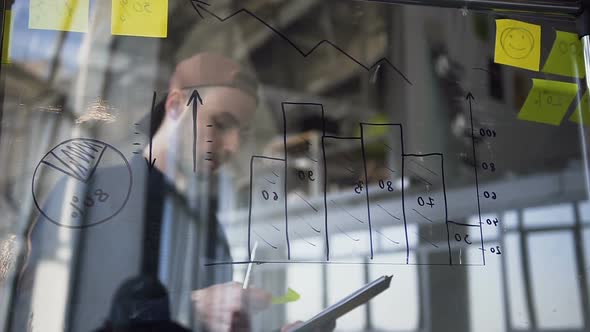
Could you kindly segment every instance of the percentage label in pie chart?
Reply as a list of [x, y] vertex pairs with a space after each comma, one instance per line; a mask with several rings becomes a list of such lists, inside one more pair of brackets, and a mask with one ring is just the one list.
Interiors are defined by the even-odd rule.
[[36, 206], [42, 215], [50, 221], [61, 226], [73, 228], [82, 228], [97, 225], [110, 220], [120, 212], [126, 204], [130, 196], [132, 184], [132, 174], [130, 166], [123, 154], [114, 147], [104, 142], [92, 139], [79, 138], [64, 141], [49, 151], [38, 164], [33, 175], [33, 198]]

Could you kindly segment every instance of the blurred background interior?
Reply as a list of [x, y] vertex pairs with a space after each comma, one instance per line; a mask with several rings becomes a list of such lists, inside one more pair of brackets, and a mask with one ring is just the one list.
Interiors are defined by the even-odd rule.
[[[31, 197], [31, 180], [38, 161], [54, 146], [71, 137], [89, 137], [106, 141], [130, 158], [149, 141], [143, 136], [139, 147], [134, 125], [149, 112], [153, 90], [163, 95], [168, 87], [168, 80], [177, 62], [198, 52], [211, 51], [229, 55], [252, 68], [261, 83], [260, 102], [255, 120], [246, 133], [238, 160], [222, 170], [218, 194], [222, 199], [219, 215], [236, 261], [248, 260], [248, 206], [252, 202], [252, 223], [259, 234], [285, 219], [284, 199], [289, 203], [288, 217], [291, 223], [301, 225], [323, 221], [325, 207], [334, 212], [331, 221], [342, 220], [329, 236], [332, 264], [309, 263], [256, 265], [250, 282], [280, 295], [288, 286], [303, 296], [300, 301], [273, 307], [254, 318], [255, 330], [268, 331], [287, 321], [306, 319], [380, 275], [395, 275], [390, 289], [374, 300], [337, 321], [337, 331], [582, 331], [590, 330], [590, 295], [587, 272], [590, 267], [590, 206], [587, 200], [587, 135], [583, 126], [568, 120], [576, 102], [558, 127], [516, 118], [531, 88], [531, 78], [555, 79], [554, 75], [494, 64], [495, 20], [504, 13], [359, 1], [313, 0], [211, 0], [207, 10], [224, 18], [244, 7], [257, 17], [244, 12], [222, 22], [208, 12], [197, 13], [189, 1], [170, 0], [166, 39], [111, 35], [111, 1], [90, 0], [88, 33], [29, 29], [29, 1], [11, 1], [10, 63], [1, 66], [3, 106], [0, 139], [0, 280], [3, 292], [10, 292], [17, 257], [25, 245], [24, 230], [38, 214]], [[64, 240], [63, 246], [74, 254], [56, 263], [53, 295], [35, 300], [42, 309], [31, 318], [30, 331], [89, 331], [97, 322], [80, 322], [68, 312], [74, 306], [76, 241]], [[291, 235], [290, 251], [294, 260], [320, 263], [325, 257], [324, 235], [302, 226]], [[514, 14], [510, 17], [543, 26], [541, 58], [548, 56], [555, 30], [576, 32], [572, 18], [553, 15]], [[442, 224], [427, 222], [444, 214], [443, 185], [446, 193], [448, 221], [476, 226], [467, 228], [475, 245], [449, 248]], [[283, 165], [257, 160], [254, 179], [249, 178], [251, 156], [258, 155], [280, 158], [287, 153], [287, 195], [273, 201], [273, 192], [281, 193], [284, 179], [265, 188], [265, 179], [277, 172], [285, 172]], [[367, 235], [366, 220], [366, 188], [370, 188], [375, 264], [353, 243]], [[363, 139], [322, 139], [322, 130], [335, 137], [359, 137], [361, 123], [400, 123], [403, 127], [403, 152], [398, 129], [363, 125]], [[260, 238], [257, 259], [284, 261], [284, 245], [278, 252]], [[407, 231], [399, 221], [402, 184], [405, 190]], [[420, 216], [420, 198], [437, 202], [430, 215]], [[440, 156], [401, 158], [402, 154], [444, 154], [444, 185]], [[474, 167], [478, 168], [482, 215], [479, 219]], [[234, 265], [234, 279], [242, 282], [246, 265]], [[473, 93], [473, 140], [467, 93]], [[559, 78], [580, 85], [580, 97], [586, 88], [582, 80]], [[78, 231], [64, 228], [64, 239], [71, 239]], [[318, 104], [322, 104], [325, 119], [323, 124]], [[268, 28], [261, 20], [281, 32], [282, 36]], [[406, 266], [406, 240], [410, 248]], [[474, 165], [473, 146], [479, 163]], [[251, 182], [256, 198], [251, 198]]]

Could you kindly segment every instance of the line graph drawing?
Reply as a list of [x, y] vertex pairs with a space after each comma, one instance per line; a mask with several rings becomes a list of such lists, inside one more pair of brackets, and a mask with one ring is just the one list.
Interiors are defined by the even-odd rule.
[[404, 81], [410, 85], [414, 85], [390, 60], [383, 56], [372, 65], [367, 65], [363, 63], [334, 43], [329, 40], [323, 39], [317, 43], [306, 52], [282, 32], [252, 12], [245, 8], [240, 9], [224, 17], [222, 17], [216, 14], [205, 6], [210, 6], [210, 4], [206, 2], [198, 0], [189, 0], [192, 6], [201, 18], [205, 18], [201, 12], [201, 10], [205, 12], [221, 22], [227, 21], [241, 14], [247, 15], [255, 19], [269, 29], [276, 35], [286, 42], [302, 56], [306, 58], [319, 48], [324, 45], [331, 47], [368, 72], [375, 70], [373, 77], [382, 66], [383, 65], [387, 66], [394, 70]]
[[[254, 236], [266, 243], [271, 250], [259, 250], [255, 263], [343, 263], [332, 260], [331, 247], [346, 248], [361, 262], [414, 265], [423, 265], [411, 252], [413, 247], [422, 243], [448, 254], [439, 255], [427, 265], [485, 265], [482, 223], [476, 224], [462, 223], [449, 220], [444, 164], [445, 160], [443, 153], [405, 153], [403, 127], [400, 123], [359, 123], [358, 136], [346, 136], [326, 135], [325, 127], [324, 108], [323, 104], [283, 102], [281, 106], [283, 118], [282, 156], [274, 157], [255, 155], [250, 158], [250, 193], [248, 209], [248, 254], [251, 250]], [[321, 130], [320, 173], [306, 179], [310, 181], [323, 180], [323, 193], [310, 197], [298, 192], [294, 183], [303, 179], [289, 176], [291, 155], [287, 148], [287, 124], [290, 118], [289, 114], [301, 111], [298, 107], [307, 107], [306, 112], [317, 112]], [[410, 192], [406, 193], [407, 185], [405, 180], [399, 181], [399, 186], [394, 186], [391, 180], [380, 180], [372, 185], [368, 182], [366, 148], [375, 142], [364, 140], [369, 128], [387, 131], [387, 136], [394, 161], [385, 161], [383, 166], [392, 169], [404, 179], [410, 168], [426, 180], [411, 184]], [[354, 151], [360, 151], [357, 156], [347, 156], [346, 160], [359, 162], [353, 167], [360, 181], [351, 187], [340, 188], [338, 195], [329, 195], [327, 187], [333, 172], [342, 172], [342, 159], [333, 159], [334, 155], [344, 157], [342, 153], [333, 153], [334, 143], [356, 146]], [[406, 256], [396, 262], [391, 262], [374, 249], [377, 241], [381, 250], [385, 246], [398, 251], [404, 246]], [[315, 253], [314, 260], [299, 257], [296, 248], [300, 248], [292, 240], [303, 242]], [[267, 223], [263, 213], [270, 208], [281, 211], [279, 217]], [[475, 195], [479, 197], [479, 183], [475, 166]], [[272, 184], [264, 180], [270, 175], [276, 176], [276, 182]], [[272, 223], [284, 223], [284, 230], [280, 231]], [[379, 226], [372, 224], [376, 217], [382, 220]], [[225, 264], [242, 264], [248, 261], [232, 261]], [[478, 200], [478, 214], [481, 221], [481, 211]], [[471, 104], [472, 98], [470, 93], [467, 101]], [[286, 199], [290, 194], [295, 199]], [[224, 264], [219, 262], [208, 265]]]

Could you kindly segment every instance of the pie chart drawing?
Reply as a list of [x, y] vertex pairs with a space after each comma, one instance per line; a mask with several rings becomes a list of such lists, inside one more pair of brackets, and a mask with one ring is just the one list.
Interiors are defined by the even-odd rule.
[[37, 208], [44, 217], [56, 225], [72, 228], [83, 228], [97, 225], [112, 219], [123, 209], [127, 202], [131, 193], [132, 183], [132, 173], [129, 163], [122, 153], [110, 144], [98, 140], [85, 138], [77, 138], [64, 141], [53, 148], [38, 163], [33, 174], [32, 187], [33, 200]]

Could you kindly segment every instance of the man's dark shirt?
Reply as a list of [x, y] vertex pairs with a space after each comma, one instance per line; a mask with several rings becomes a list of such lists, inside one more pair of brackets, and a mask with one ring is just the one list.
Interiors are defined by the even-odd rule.
[[[170, 280], [164, 281], [170, 293], [173, 315], [180, 297], [190, 297], [190, 291], [179, 284], [183, 282], [185, 267], [196, 254], [183, 252], [189, 241], [185, 235], [192, 225], [202, 225], [198, 212], [191, 208], [185, 196], [174, 189], [161, 172], [155, 168], [149, 173], [144, 158], [138, 155], [130, 160], [133, 180], [130, 196], [125, 206], [116, 216], [104, 223], [83, 229], [68, 229], [55, 225], [41, 215], [31, 227], [29, 258], [21, 276], [16, 295], [12, 331], [26, 331], [31, 319], [33, 289], [40, 284], [40, 278], [45, 286], [51, 275], [39, 269], [39, 262], [61, 262], [59, 251], [70, 243], [77, 243], [72, 238], [78, 238], [77, 246], [72, 249], [76, 264], [63, 266], [70, 274], [71, 285], [70, 304], [71, 329], [75, 331], [88, 331], [100, 326], [108, 314], [112, 296], [119, 285], [126, 279], [142, 274], [157, 275], [160, 252], [161, 229], [163, 221], [165, 201], [169, 200], [172, 211], [170, 221], [173, 232], [168, 266], [172, 272]], [[225, 234], [215, 218], [216, 205], [214, 201], [207, 198], [211, 211], [208, 216], [206, 255], [200, 255], [199, 266], [193, 265], [193, 281], [198, 277], [198, 284], [193, 283], [195, 289], [202, 288], [215, 284], [232, 281], [231, 266], [204, 267], [204, 263], [212, 261], [231, 261], [230, 251]], [[49, 195], [45, 205], [62, 204], [67, 181], [61, 180]], [[117, 166], [97, 170], [96, 175], [103, 181], [117, 181], [117, 177], [125, 166]], [[43, 301], [50, 301], [47, 295], [43, 295]], [[64, 244], [64, 234], [70, 239]]]

